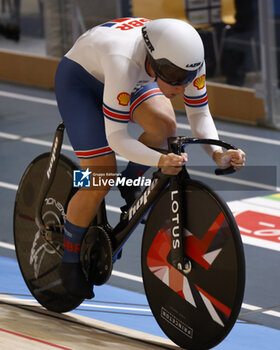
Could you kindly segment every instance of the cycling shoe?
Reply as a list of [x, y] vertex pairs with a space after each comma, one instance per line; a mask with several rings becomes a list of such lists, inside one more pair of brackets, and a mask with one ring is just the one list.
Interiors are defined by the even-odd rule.
[[82, 270], [80, 263], [71, 263], [61, 262], [59, 266], [59, 274], [61, 278], [64, 287], [70, 294], [74, 296], [78, 296], [82, 298], [91, 299], [94, 297], [93, 288], [87, 280]]

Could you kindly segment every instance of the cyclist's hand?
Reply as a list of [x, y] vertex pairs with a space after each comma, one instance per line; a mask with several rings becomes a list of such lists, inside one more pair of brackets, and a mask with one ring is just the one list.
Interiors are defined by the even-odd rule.
[[162, 173], [169, 175], [174, 175], [178, 174], [181, 170], [183, 165], [188, 159], [187, 154], [185, 153], [181, 153], [181, 156], [177, 155], [173, 153], [169, 153], [169, 154], [161, 156], [159, 161], [158, 166], [162, 171]]
[[217, 165], [221, 167], [226, 167], [233, 166], [235, 170], [240, 170], [245, 164], [245, 154], [242, 150], [238, 149], [239, 150], [228, 150], [224, 152], [222, 150], [218, 150], [213, 153], [213, 158]]

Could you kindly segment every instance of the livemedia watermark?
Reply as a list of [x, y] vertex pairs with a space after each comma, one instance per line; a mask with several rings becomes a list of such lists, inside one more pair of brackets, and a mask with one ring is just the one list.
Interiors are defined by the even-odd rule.
[[87, 188], [96, 189], [105, 187], [109, 186], [110, 187], [114, 187], [125, 186], [132, 187], [132, 186], [139, 187], [137, 186], [143, 187], [150, 186], [152, 180], [149, 178], [144, 176], [140, 176], [135, 179], [125, 177], [120, 173], [115, 173], [105, 172], [99, 173], [93, 172], [88, 168], [85, 170], [73, 170], [73, 187], [78, 188]]

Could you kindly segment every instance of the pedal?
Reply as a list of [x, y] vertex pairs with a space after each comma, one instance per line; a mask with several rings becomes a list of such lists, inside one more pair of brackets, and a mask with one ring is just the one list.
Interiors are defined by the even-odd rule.
[[82, 266], [87, 277], [88, 281], [94, 285], [101, 285], [107, 282], [111, 275], [113, 266], [113, 255], [112, 250], [111, 241], [108, 234], [102, 227], [97, 226], [93, 226], [89, 228], [89, 229], [83, 241], [81, 248], [81, 252], [80, 257]]
[[118, 254], [117, 257], [117, 259], [121, 259], [122, 255], [122, 251], [124, 250], [121, 249]]

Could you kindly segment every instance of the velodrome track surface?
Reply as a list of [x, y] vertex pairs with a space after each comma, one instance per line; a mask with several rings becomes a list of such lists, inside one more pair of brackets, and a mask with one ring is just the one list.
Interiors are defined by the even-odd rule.
[[[31, 297], [21, 277], [16, 263], [12, 232], [13, 208], [17, 186], [26, 167], [37, 155], [49, 151], [55, 129], [60, 120], [53, 92], [2, 83], [0, 87], [0, 160], [1, 164], [0, 185], [1, 208], [0, 213], [0, 297], [1, 304], [0, 329], [0, 347], [4, 349], [15, 348], [30, 349], [40, 344], [40, 348], [50, 347], [79, 349], [96, 348], [153, 348], [152, 346], [167, 348], [169, 343], [154, 321], [145, 298], [141, 276], [140, 258], [142, 225], [137, 228], [124, 249], [122, 259], [116, 262], [113, 274], [107, 285], [95, 288], [96, 299], [86, 302], [72, 313], [62, 316], [44, 311]], [[280, 202], [279, 193], [280, 181], [279, 162], [280, 132], [256, 127], [217, 121], [220, 138], [243, 149], [247, 155], [247, 170], [225, 178], [213, 179], [205, 165], [213, 164], [199, 147], [189, 148], [192, 177], [208, 183], [216, 189], [230, 205], [237, 217], [245, 248], [247, 281], [243, 306], [238, 322], [229, 336], [217, 349], [272, 350], [279, 348], [280, 338], [280, 274], [279, 270], [280, 256]], [[107, 199], [109, 221], [113, 226], [119, 218], [119, 207], [124, 204], [117, 191], [111, 191]], [[185, 116], [178, 114], [178, 135], [191, 135]], [[75, 160], [74, 154], [65, 136], [63, 152], [66, 156]], [[62, 331], [50, 333], [50, 328], [54, 322]], [[137, 126], [131, 125], [130, 132], [136, 137], [139, 133]], [[127, 162], [118, 157], [118, 164], [123, 167]], [[148, 334], [161, 338], [151, 339], [155, 345], [151, 345]], [[141, 338], [134, 344], [130, 337]], [[40, 330], [34, 329], [34, 324], [41, 324]], [[146, 333], [136, 334], [133, 330]]]

